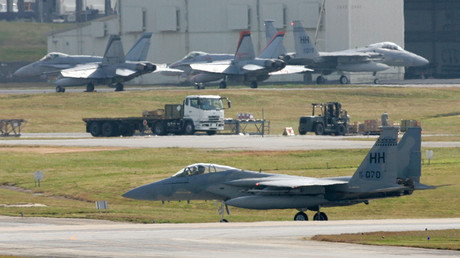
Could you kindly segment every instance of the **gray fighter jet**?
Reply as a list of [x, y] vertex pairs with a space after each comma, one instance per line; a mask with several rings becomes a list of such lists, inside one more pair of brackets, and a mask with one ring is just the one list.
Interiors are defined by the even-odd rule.
[[[305, 65], [322, 74], [315, 80], [319, 84], [324, 84], [326, 81], [324, 75], [328, 75], [334, 72], [341, 74], [340, 81], [341, 84], [348, 84], [350, 79], [342, 72], [372, 72], [375, 77], [377, 72], [389, 69], [392, 66], [402, 66], [406, 67], [417, 66], [424, 66], [428, 64], [428, 60], [411, 52], [405, 50], [396, 44], [391, 42], [383, 42], [372, 44], [362, 48], [351, 49], [331, 52], [318, 52], [316, 48], [311, 41], [300, 21], [293, 21], [294, 31], [294, 36], [296, 53], [280, 53], [285, 61], [290, 65]], [[276, 32], [272, 21], [265, 21], [266, 31], [267, 37]], [[380, 81], [376, 77], [373, 82], [376, 84]]]
[[[80, 55], [70, 55], [58, 52], [51, 52], [39, 60], [18, 69], [14, 74], [14, 76], [21, 77], [33, 77], [40, 76], [44, 78], [50, 78], [57, 77], [62, 70], [73, 68], [80, 65], [95, 63], [101, 63], [104, 58], [100, 56]], [[152, 33], [143, 33], [141, 36], [126, 55], [124, 60], [135, 62], [145, 61], [149, 50]], [[60, 92], [65, 89], [57, 86], [56, 91]]]
[[157, 182], [138, 187], [122, 195], [127, 198], [142, 200], [164, 201], [183, 200], [216, 200], [222, 202], [219, 211], [224, 222], [224, 207], [229, 215], [228, 206], [232, 206], [250, 209], [296, 209], [300, 211], [295, 215], [294, 220], [309, 220], [305, 212], [309, 210], [316, 211], [313, 220], [328, 220], [327, 215], [319, 210], [323, 207], [345, 206], [363, 203], [368, 204], [370, 199], [375, 199], [410, 195], [415, 190], [429, 189], [434, 188], [420, 183], [421, 171], [421, 128], [417, 127], [408, 129], [398, 145], [398, 128], [392, 127], [383, 127], [382, 133], [353, 176], [343, 177], [316, 178], [256, 172], [221, 165], [200, 163], [191, 165], [184, 168], [171, 177]]
[[306, 72], [313, 70], [300, 66], [286, 66], [283, 60], [278, 59], [278, 48], [282, 46], [282, 41], [284, 36], [284, 32], [276, 33], [267, 44], [266, 48], [262, 52], [257, 58], [255, 55], [251, 36], [249, 31], [241, 31], [240, 38], [235, 55], [223, 54], [210, 54], [203, 52], [194, 51], [181, 60], [177, 61], [165, 68], [161, 68], [157, 71], [164, 75], [177, 76], [196, 84], [198, 88], [203, 88], [203, 83], [219, 80], [222, 80], [219, 85], [220, 88], [227, 88], [227, 80], [231, 80], [239, 82], [250, 83], [251, 88], [258, 88], [258, 82], [268, 79], [272, 75], [280, 75]]
[[156, 65], [148, 61], [126, 61], [125, 58], [121, 41], [119, 35], [111, 35], [103, 58], [101, 62], [97, 62], [78, 65], [72, 68], [66, 69], [60, 71], [60, 78], [54, 82], [57, 86], [55, 91], [60, 92], [64, 92], [66, 86], [77, 86], [86, 85], [88, 93], [94, 91], [94, 85], [99, 84], [105, 84], [110, 87], [114, 87], [116, 91], [123, 91], [123, 82], [128, 81], [138, 76], [155, 71]]

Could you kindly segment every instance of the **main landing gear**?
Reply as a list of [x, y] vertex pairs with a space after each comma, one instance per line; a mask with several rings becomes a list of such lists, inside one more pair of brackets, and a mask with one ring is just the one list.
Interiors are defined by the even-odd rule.
[[59, 93], [64, 93], [65, 92], [65, 88], [61, 86], [56, 86], [56, 92]]
[[218, 214], [221, 215], [221, 219], [220, 222], [222, 223], [226, 223], [229, 221], [224, 218], [225, 212], [229, 215], [230, 215], [230, 211], [228, 205], [227, 206], [223, 200], [220, 204], [220, 206], [218, 203], [214, 201], [213, 203], [215, 204], [218, 210]]
[[[319, 208], [316, 214], [315, 212], [315, 214], [313, 218], [314, 221], [327, 221], [328, 219], [327, 215], [323, 212], [320, 212]], [[294, 221], [308, 221], [308, 217], [306, 213], [305, 212], [301, 210], [301, 211], [297, 213], [294, 217]]]

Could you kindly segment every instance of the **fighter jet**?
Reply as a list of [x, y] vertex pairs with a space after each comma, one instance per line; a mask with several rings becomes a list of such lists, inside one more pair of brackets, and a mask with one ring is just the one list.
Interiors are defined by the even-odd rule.
[[[90, 92], [94, 91], [94, 85], [99, 84], [106, 84], [110, 87], [114, 87], [116, 91], [123, 91], [123, 82], [128, 81], [138, 76], [155, 71], [156, 65], [147, 61], [126, 61], [121, 41], [119, 35], [111, 35], [104, 55], [101, 62], [96, 62], [78, 65], [72, 68], [66, 69], [60, 71], [60, 78], [54, 82], [56, 85], [56, 92], [64, 92], [66, 86], [77, 86], [86, 85], [86, 91]], [[132, 56], [147, 56], [147, 51], [136, 51]]]
[[210, 54], [203, 52], [195, 51], [190, 53], [182, 59], [173, 63], [166, 68], [159, 68], [160, 74], [167, 75], [178, 76], [183, 79], [190, 81], [196, 84], [198, 88], [203, 88], [203, 83], [219, 80], [222, 80], [219, 85], [220, 88], [227, 88], [227, 80], [233, 80], [239, 82], [249, 82], [252, 88], [257, 88], [257, 82], [268, 79], [272, 75], [300, 73], [313, 70], [299, 66], [286, 66], [282, 60], [278, 59], [279, 48], [284, 36], [284, 32], [276, 33], [271, 39], [261, 54], [256, 58], [249, 30], [240, 32], [240, 38], [235, 55], [225, 54]]
[[[100, 56], [80, 55], [70, 55], [58, 52], [51, 52], [39, 60], [18, 69], [14, 74], [14, 76], [21, 77], [31, 77], [40, 76], [44, 78], [52, 78], [58, 76], [61, 70], [73, 68], [79, 65], [91, 63], [101, 63], [104, 58]], [[127, 54], [126, 53], [125, 59], [129, 61], [144, 61], [146, 59], [150, 45], [150, 39], [153, 33], [143, 33]], [[64, 88], [60, 88], [58, 92], [60, 92]]]
[[307, 210], [315, 211], [314, 220], [328, 220], [327, 215], [320, 209], [324, 207], [347, 206], [362, 203], [369, 204], [369, 199], [375, 199], [408, 195], [412, 194], [414, 190], [430, 189], [435, 188], [420, 183], [421, 171], [421, 127], [410, 127], [398, 144], [398, 127], [383, 127], [381, 134], [354, 174], [347, 177], [335, 177], [317, 178], [266, 173], [246, 170], [214, 164], [200, 163], [190, 165], [182, 169], [171, 177], [166, 179], [136, 188], [123, 194], [123, 197], [140, 200], [164, 201], [185, 200], [215, 200], [221, 202], [219, 212], [222, 217], [222, 222], [227, 222], [224, 218], [224, 209], [229, 214], [229, 206], [251, 209], [296, 209], [300, 211], [294, 216], [294, 220], [308, 220]]
[[[407, 67], [414, 66], [423, 66], [429, 64], [428, 60], [411, 52], [405, 50], [396, 44], [391, 42], [384, 42], [372, 44], [365, 47], [332, 52], [318, 52], [316, 48], [311, 41], [300, 21], [293, 21], [296, 53], [285, 53], [284, 59], [288, 64], [295, 65], [305, 65], [321, 73], [317, 78], [316, 82], [323, 85], [326, 81], [324, 75], [328, 75], [334, 72], [341, 74], [340, 81], [341, 84], [347, 84], [350, 82], [348, 78], [343, 72], [372, 72], [376, 77], [376, 73], [390, 68], [390, 66], [403, 66]], [[271, 22], [266, 23], [266, 33], [269, 34], [276, 30]], [[378, 78], [374, 78], [374, 84], [380, 83]]]

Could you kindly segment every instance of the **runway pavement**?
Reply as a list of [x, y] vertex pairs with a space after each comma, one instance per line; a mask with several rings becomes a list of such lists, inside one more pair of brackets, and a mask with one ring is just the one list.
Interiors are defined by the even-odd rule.
[[[292, 150], [310, 150], [333, 149], [368, 149], [375, 143], [375, 139], [367, 140], [360, 140], [355, 137], [317, 136], [312, 135], [298, 136], [271, 136], [237, 135], [219, 135], [209, 136], [205, 135], [185, 136], [142, 136], [128, 137], [98, 138], [92, 137], [88, 134], [78, 134], [74, 137], [70, 134], [63, 134], [65, 138], [59, 138], [57, 134], [52, 134], [55, 138], [49, 138], [44, 134], [34, 134], [36, 138], [30, 138], [30, 135], [24, 138], [18, 139], [10, 139], [0, 140], [0, 146], [10, 145], [28, 146], [56, 146], [79, 147], [115, 147], [138, 148], [164, 148], [171, 147], [194, 148], [217, 150], [269, 150], [273, 151]], [[460, 142], [422, 142], [423, 147], [437, 148], [438, 147], [460, 147]]]
[[458, 257], [460, 252], [396, 247], [382, 247], [310, 241], [306, 239], [318, 234], [331, 234], [385, 231], [426, 230], [428, 237], [430, 230], [454, 228], [460, 228], [460, 218], [454, 219], [367, 220], [361, 221], [345, 221], [273, 222], [239, 223], [156, 224], [132, 224], [90, 220], [6, 217], [0, 215], [0, 254], [11, 255], [49, 257], [244, 257], [297, 257], [301, 256], [318, 257]]

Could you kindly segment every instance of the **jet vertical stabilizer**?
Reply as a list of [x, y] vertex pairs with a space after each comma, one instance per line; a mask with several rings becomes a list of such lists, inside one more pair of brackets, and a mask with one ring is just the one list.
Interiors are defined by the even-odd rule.
[[280, 33], [276, 33], [276, 34], [267, 45], [266, 47], [259, 56], [259, 58], [268, 58], [266, 59], [274, 58], [278, 58], [280, 54], [280, 50], [283, 46], [283, 38], [285, 34], [285, 32], [278, 32]]
[[314, 59], [320, 56], [315, 46], [311, 43], [310, 37], [307, 34], [300, 21], [293, 21], [294, 27], [294, 37], [296, 53], [296, 58], [303, 58]]
[[251, 38], [250, 31], [243, 31], [240, 33], [240, 37], [239, 41], [235, 55], [235, 61], [244, 61], [251, 60], [255, 58], [255, 52], [253, 47], [253, 43]]
[[125, 58], [123, 48], [120, 37], [117, 35], [111, 35], [104, 54], [102, 61], [102, 65], [115, 64], [125, 63]]
[[396, 184], [397, 178], [397, 167], [398, 158], [396, 155], [397, 151], [398, 133], [398, 127], [383, 127], [383, 129], [380, 136], [355, 173], [350, 180], [348, 185], [351, 192], [373, 192], [386, 189], [390, 189], [399, 186]]
[[407, 130], [403, 137], [398, 145], [397, 151], [398, 165], [398, 171], [397, 176], [399, 180], [401, 180], [407, 184], [413, 185], [415, 190], [432, 189], [436, 187], [434, 187], [425, 185], [420, 183], [421, 171], [421, 127], [412, 127]]
[[150, 45], [150, 41], [152, 34], [147, 32], [142, 34], [142, 35], [126, 55], [125, 59], [128, 61], [145, 61], [147, 57]]
[[[272, 20], [266, 20], [265, 23], [266, 41], [267, 45], [269, 45], [273, 38], [277, 33], [277, 31], [274, 25], [273, 26], [274, 21]], [[274, 57], [277, 58], [286, 54], [287, 52], [287, 51], [283, 43], [282, 42], [278, 52], [279, 53], [276, 53]]]

